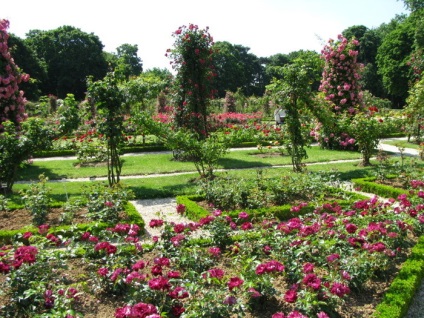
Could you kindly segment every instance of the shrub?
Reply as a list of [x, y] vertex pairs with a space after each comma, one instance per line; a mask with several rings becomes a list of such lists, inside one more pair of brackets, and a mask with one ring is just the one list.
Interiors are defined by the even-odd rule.
[[101, 183], [97, 183], [88, 187], [85, 194], [87, 200], [88, 216], [95, 220], [109, 223], [118, 221], [119, 217], [119, 213], [123, 211], [125, 204], [127, 204], [128, 200], [132, 198], [132, 192], [119, 184], [117, 184], [111, 187], [108, 187]]
[[39, 182], [35, 184], [30, 185], [29, 189], [21, 193], [23, 202], [27, 210], [28, 209], [32, 216], [32, 221], [34, 225], [40, 225], [45, 223], [49, 210], [51, 201], [50, 194], [50, 189], [46, 185], [48, 179], [43, 174], [39, 176]]

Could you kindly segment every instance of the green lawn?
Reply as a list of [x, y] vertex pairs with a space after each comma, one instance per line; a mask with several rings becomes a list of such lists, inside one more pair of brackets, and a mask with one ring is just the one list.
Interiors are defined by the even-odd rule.
[[[192, 163], [173, 161], [171, 154], [146, 154], [135, 156], [124, 156], [123, 175], [135, 175], [139, 177], [129, 178], [123, 178], [121, 183], [133, 191], [137, 199], [168, 197], [194, 193], [199, 189], [197, 184], [198, 176]], [[54, 201], [65, 201], [69, 198], [81, 196], [86, 191], [84, 186], [94, 182], [107, 182], [99, 181], [97, 177], [93, 181], [55, 182], [51, 180], [59, 180], [65, 177], [72, 178], [96, 176], [106, 176], [106, 167], [92, 167], [78, 168], [74, 167], [75, 160], [53, 160], [51, 161], [37, 161], [33, 164], [19, 170], [20, 180], [29, 180], [38, 181], [38, 175], [43, 173], [51, 179], [48, 184]], [[220, 162], [220, 169], [228, 169], [224, 171], [220, 170], [215, 173], [219, 176], [225, 174], [247, 178], [254, 178], [259, 168], [262, 172], [265, 178], [277, 175], [285, 175], [293, 173], [291, 163], [291, 158], [287, 156], [277, 156], [259, 157], [257, 150], [230, 151]], [[359, 153], [342, 151], [323, 150], [318, 147], [307, 148], [309, 158], [303, 162], [307, 164], [306, 171], [317, 172], [334, 172], [341, 181], [361, 177], [374, 176], [378, 165], [378, 161], [372, 161], [373, 165], [369, 167], [363, 167], [359, 165], [361, 157]], [[19, 191], [27, 188], [28, 184], [18, 183], [13, 186], [14, 195], [12, 199], [15, 203], [20, 203]], [[354, 161], [342, 162], [328, 162], [342, 159]], [[169, 173], [186, 171], [185, 174], [173, 175]], [[416, 165], [422, 168], [424, 163], [420, 161]], [[165, 174], [160, 176], [152, 176], [156, 173]]]
[[[197, 193], [198, 187], [196, 181], [198, 177], [197, 172], [177, 175], [166, 175], [151, 177], [146, 177], [123, 179], [121, 183], [133, 191], [137, 199], [142, 199], [168, 197], [180, 195]], [[307, 166], [307, 171], [316, 172], [335, 172], [342, 180], [346, 180], [374, 175], [375, 166], [367, 167], [360, 167], [357, 162], [345, 162], [343, 163], [333, 163], [329, 164], [325, 163], [310, 165]], [[65, 202], [68, 198], [81, 196], [85, 190], [84, 186], [88, 185], [95, 182], [102, 182], [106, 184], [106, 181], [96, 181], [76, 182], [49, 182], [48, 186], [51, 190], [52, 200], [59, 201]], [[243, 178], [254, 178], [257, 174], [258, 168], [252, 168], [250, 169], [236, 169], [225, 171], [216, 172], [217, 176], [226, 174]], [[265, 178], [280, 175], [287, 175], [293, 173], [291, 166], [281, 167], [273, 167], [269, 166], [260, 168]], [[18, 183], [13, 186], [14, 195], [13, 202], [20, 203], [20, 198], [19, 191], [28, 188], [28, 184], [22, 183]]]
[[399, 147], [417, 149], [418, 151], [420, 145], [414, 142], [409, 142], [406, 140], [385, 140], [384, 143], [395, 146]]
[[[77, 167], [77, 160], [62, 160], [40, 161], [35, 160], [34, 163], [23, 168], [18, 171], [18, 180], [38, 180], [38, 176], [43, 173], [51, 180], [59, 180], [65, 178], [72, 179], [76, 178], [101, 177], [107, 176], [107, 170], [106, 166], [92, 167]], [[145, 154], [134, 156], [125, 156], [121, 157], [123, 161], [122, 176], [134, 175], [161, 174], [166, 173], [195, 171], [194, 163], [188, 162], [173, 161], [172, 154], [157, 154], [145, 153]], [[291, 165], [291, 156], [260, 156], [259, 150], [242, 150], [232, 151], [219, 161], [218, 169], [240, 169], [262, 167], [269, 167], [277, 165]], [[356, 159], [360, 160], [361, 155], [356, 152], [324, 150], [317, 147], [307, 148], [308, 159], [304, 160], [305, 163], [319, 162], [323, 162], [331, 160], [347, 160]]]

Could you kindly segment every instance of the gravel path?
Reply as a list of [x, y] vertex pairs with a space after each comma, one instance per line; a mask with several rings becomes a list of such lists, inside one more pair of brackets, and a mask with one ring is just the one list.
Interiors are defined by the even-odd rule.
[[[147, 240], [151, 240], [154, 236], [159, 237], [161, 232], [162, 227], [158, 228], [152, 228], [148, 225], [152, 219], [161, 219], [165, 221], [170, 223], [181, 224], [185, 224], [194, 223], [193, 221], [177, 213], [176, 210], [177, 204], [175, 198], [159, 198], [161, 199], [156, 199], [136, 200], [130, 201], [134, 206], [137, 210], [143, 219], [146, 225], [145, 228], [147, 236]], [[203, 230], [199, 229], [190, 235], [191, 238], [194, 238], [207, 235]]]

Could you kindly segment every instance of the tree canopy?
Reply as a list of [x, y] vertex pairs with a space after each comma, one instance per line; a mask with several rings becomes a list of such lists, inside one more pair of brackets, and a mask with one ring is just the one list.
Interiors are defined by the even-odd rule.
[[215, 81], [215, 85], [218, 91], [218, 96], [224, 98], [226, 91], [236, 92], [239, 88], [246, 96], [257, 95], [262, 95], [264, 91], [264, 70], [257, 56], [249, 52], [250, 48], [240, 45], [235, 45], [225, 41], [221, 42], [218, 41], [212, 46], [215, 51], [213, 62], [215, 66], [217, 74]]
[[408, 95], [409, 83], [411, 76], [411, 69], [409, 65], [410, 57], [413, 49], [415, 30], [415, 25], [411, 19], [407, 19], [405, 22], [398, 24], [398, 26], [385, 36], [381, 44], [378, 48], [376, 60], [378, 68], [378, 72], [382, 75], [384, 87], [392, 97], [392, 103], [398, 108], [404, 106], [407, 95]]
[[138, 56], [138, 45], [124, 44], [117, 48], [117, 55], [116, 53], [117, 60], [117, 64], [115, 68], [115, 72], [121, 77], [128, 79], [132, 76], [137, 76], [141, 74], [143, 70], [143, 65], [141, 60]]
[[71, 92], [79, 99], [83, 98], [87, 89], [86, 84], [87, 77], [91, 75], [95, 80], [103, 78], [107, 72], [107, 64], [103, 52], [103, 45], [96, 35], [86, 33], [77, 28], [70, 26], [64, 26], [49, 31], [33, 30], [28, 33], [26, 41], [34, 51], [36, 55], [47, 67], [47, 77], [46, 81], [42, 83], [42, 91], [55, 95], [62, 98]]

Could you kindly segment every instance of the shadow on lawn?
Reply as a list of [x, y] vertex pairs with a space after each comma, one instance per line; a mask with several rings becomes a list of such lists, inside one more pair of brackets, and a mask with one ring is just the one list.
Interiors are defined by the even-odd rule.
[[173, 197], [182, 195], [186, 195], [195, 193], [198, 185], [194, 182], [189, 182], [187, 183], [183, 183], [172, 185], [165, 186], [161, 187], [146, 187], [142, 185], [138, 185], [130, 184], [132, 185], [127, 185], [129, 189], [133, 191], [135, 196], [137, 200], [148, 199], [152, 199]]
[[367, 167], [357, 168], [353, 170], [347, 171], [343, 171], [338, 174], [340, 180], [345, 180], [349, 181], [352, 179], [368, 177], [375, 176], [375, 166], [369, 166]]
[[242, 169], [249, 168], [268, 167], [272, 167], [272, 164], [259, 161], [248, 161], [230, 158], [223, 158], [218, 161], [218, 162], [220, 166], [224, 169]]
[[67, 178], [67, 176], [53, 172], [53, 171], [54, 170], [43, 167], [43, 169], [36, 165], [27, 164], [23, 167], [18, 169], [17, 174], [18, 177], [16, 181], [24, 181], [37, 182], [39, 181], [39, 177], [42, 173], [43, 174], [50, 180], [60, 180], [66, 178]]

